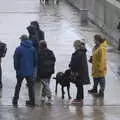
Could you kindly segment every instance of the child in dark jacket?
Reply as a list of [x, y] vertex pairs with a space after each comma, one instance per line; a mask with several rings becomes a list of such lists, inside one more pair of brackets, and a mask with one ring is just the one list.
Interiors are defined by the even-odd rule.
[[51, 92], [49, 84], [50, 84], [50, 80], [51, 76], [54, 72], [54, 68], [56, 59], [54, 55], [53, 51], [51, 51], [51, 50], [47, 48], [47, 43], [43, 40], [41, 41], [40, 42], [40, 49], [38, 55], [38, 78], [36, 78], [41, 80], [39, 81], [41, 81], [43, 85], [42, 94], [42, 99], [44, 102], [46, 95], [48, 98], [48, 103], [52, 104], [50, 103], [52, 102], [51, 100]]

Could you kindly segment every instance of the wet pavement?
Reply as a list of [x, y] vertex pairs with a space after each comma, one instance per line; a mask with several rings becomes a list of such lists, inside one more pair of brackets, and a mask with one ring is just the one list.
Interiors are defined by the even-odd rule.
[[[49, 5], [45, 5], [37, 0], [14, 0], [8, 1], [10, 0], [3, 0], [0, 5], [0, 40], [6, 42], [8, 46], [8, 51], [6, 57], [2, 60], [3, 76], [3, 88], [0, 92], [0, 120], [49, 120], [94, 120], [118, 120], [120, 117], [120, 93], [119, 95], [120, 87], [120, 54], [113, 47], [109, 46], [108, 49], [108, 73], [106, 77], [106, 86], [105, 95], [104, 99], [95, 98], [87, 93], [87, 90], [91, 88], [92, 84], [92, 77], [91, 80], [91, 85], [86, 86], [84, 87], [85, 97], [83, 105], [77, 105], [75, 106], [71, 105], [66, 95], [64, 100], [61, 99], [61, 91], [59, 86], [58, 94], [56, 97], [54, 92], [55, 88], [55, 80], [51, 79], [51, 88], [53, 95], [53, 106], [43, 105], [40, 104], [40, 99], [41, 85], [36, 83], [35, 87], [36, 97], [36, 102], [37, 106], [35, 108], [25, 107], [25, 100], [28, 99], [27, 90], [25, 83], [25, 80], [23, 84], [20, 95], [19, 104], [18, 109], [12, 106], [11, 102], [13, 95], [16, 82], [15, 73], [13, 66], [13, 54], [15, 49], [19, 44], [19, 36], [24, 33], [27, 33], [26, 27], [30, 24], [30, 21], [34, 20], [38, 20], [40, 25], [41, 29], [45, 31], [45, 37], [49, 47], [51, 49], [54, 51], [57, 59], [56, 66], [56, 72], [60, 71], [64, 71], [68, 66], [72, 52], [74, 51], [73, 46], [73, 41], [77, 39], [84, 39], [88, 50], [88, 59], [91, 54], [91, 50], [93, 46], [93, 36], [97, 33], [103, 34], [97, 27], [90, 23], [86, 26], [82, 26], [80, 22], [80, 16], [79, 11], [71, 6], [66, 2], [61, 0], [58, 5], [51, 1]], [[75, 86], [71, 83], [71, 96], [75, 99], [76, 91]], [[89, 63], [89, 70], [91, 73], [91, 66]]]

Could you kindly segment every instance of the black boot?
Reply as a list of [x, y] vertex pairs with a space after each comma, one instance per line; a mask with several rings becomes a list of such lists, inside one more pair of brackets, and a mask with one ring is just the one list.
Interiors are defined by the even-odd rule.
[[27, 102], [26, 100], [26, 105], [29, 106], [33, 107], [34, 105], [35, 107], [35, 102], [33, 102], [29, 100]]
[[94, 95], [97, 97], [104, 97], [104, 92], [100, 90], [98, 94]]
[[17, 100], [16, 100], [13, 98], [12, 102], [13, 106], [17, 106], [18, 104]]
[[90, 89], [92, 90], [88, 90], [88, 93], [92, 94], [96, 94], [97, 93], [97, 89]]

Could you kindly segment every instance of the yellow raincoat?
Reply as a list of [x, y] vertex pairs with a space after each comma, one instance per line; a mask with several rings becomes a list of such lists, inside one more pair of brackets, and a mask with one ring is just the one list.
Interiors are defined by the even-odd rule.
[[107, 71], [107, 58], [105, 57], [107, 57], [106, 53], [107, 41], [106, 40], [93, 52], [92, 59], [92, 76], [95, 77], [104, 77], [106, 75]]

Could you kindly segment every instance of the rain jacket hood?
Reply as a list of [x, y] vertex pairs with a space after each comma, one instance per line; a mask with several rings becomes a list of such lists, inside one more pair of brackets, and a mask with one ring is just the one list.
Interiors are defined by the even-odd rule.
[[23, 40], [25, 41], [21, 41], [21, 46], [28, 47], [29, 48], [33, 46], [32, 41], [28, 40]]

